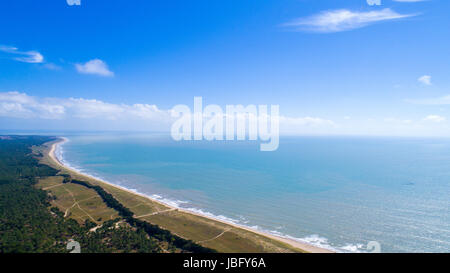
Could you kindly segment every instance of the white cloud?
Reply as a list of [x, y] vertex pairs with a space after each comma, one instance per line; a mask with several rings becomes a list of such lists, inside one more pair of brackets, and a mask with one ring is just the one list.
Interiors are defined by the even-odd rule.
[[420, 77], [419, 76], [418, 81], [421, 83], [425, 85], [432, 85], [431, 80], [431, 76], [429, 75], [424, 75]]
[[114, 76], [114, 72], [110, 71], [106, 63], [103, 61], [99, 59], [94, 59], [82, 64], [75, 64], [75, 66], [78, 72], [84, 74], [92, 74], [109, 77]]
[[[0, 92], [0, 116], [13, 117], [18, 117], [49, 118], [56, 119], [70, 117], [84, 119], [99, 118], [113, 120], [132, 118], [145, 119], [159, 119], [163, 115], [167, 117], [171, 116], [171, 110], [160, 110], [156, 105], [150, 104], [134, 104], [130, 105], [124, 104], [113, 104], [94, 99], [74, 98], [61, 99], [51, 98], [39, 98], [15, 91], [10, 92]], [[301, 125], [302, 126], [320, 126], [324, 125], [331, 126], [337, 126], [333, 121], [316, 117], [294, 117], [280, 116], [280, 123], [291, 126]], [[14, 109], [23, 109], [16, 113]], [[23, 116], [21, 113], [27, 113]]]
[[[114, 104], [95, 99], [73, 98], [42, 98], [30, 96], [24, 93], [14, 91], [12, 92], [0, 92], [0, 117], [7, 118], [11, 118], [32, 119], [34, 124], [36, 119], [61, 121], [66, 126], [80, 126], [73, 129], [81, 129], [85, 128], [86, 124], [91, 124], [96, 130], [114, 127], [117, 131], [125, 128], [131, 130], [151, 130], [155, 128], [163, 130], [169, 130], [172, 123], [175, 119], [171, 116], [172, 110], [165, 110], [159, 109], [155, 104]], [[280, 131], [290, 134], [298, 134], [324, 132], [337, 126], [333, 121], [317, 117], [296, 117], [280, 116]]]
[[[133, 104], [120, 104], [110, 103], [95, 99], [75, 98], [45, 98], [30, 96], [24, 93], [14, 91], [12, 92], [0, 92], [0, 113], [1, 129], [28, 129], [77, 130], [98, 131], [102, 130], [137, 131], [153, 131], [168, 132], [175, 118], [171, 116], [172, 110], [159, 109], [156, 105], [143, 103]], [[423, 118], [411, 119], [407, 117], [388, 117], [384, 119], [380, 117], [369, 119], [365, 117], [355, 117], [342, 123], [336, 123], [332, 120], [320, 117], [309, 116], [303, 117], [280, 116], [280, 135], [349, 135], [428, 136], [450, 136], [450, 127], [446, 117], [437, 115], [429, 115]], [[450, 95], [445, 102], [450, 105]]]
[[14, 47], [6, 46], [0, 46], [0, 51], [15, 55], [16, 57], [13, 58], [14, 60], [22, 62], [31, 63], [41, 63], [44, 61], [44, 57], [39, 52], [35, 51], [19, 51], [18, 48]]
[[0, 92], [0, 102], [11, 102], [23, 104], [30, 104], [35, 102], [34, 98], [31, 97], [23, 93], [20, 93], [16, 91], [11, 91], [13, 92]]
[[0, 92], [0, 116], [4, 117], [25, 118], [56, 119], [68, 119], [72, 118], [81, 119], [126, 120], [134, 119], [143, 120], [148, 120], [169, 119], [170, 115], [169, 111], [160, 111], [156, 105], [140, 104], [129, 105], [123, 104], [113, 104], [94, 99], [72, 98], [65, 99], [47, 98], [40, 98], [29, 96], [26, 94], [14, 91], [12, 92]]
[[338, 10], [324, 11], [318, 14], [305, 18], [300, 18], [288, 23], [284, 24], [285, 27], [289, 27], [298, 30], [304, 30], [318, 32], [339, 32], [359, 28], [378, 22], [404, 18], [414, 16], [414, 14], [400, 14], [388, 8], [380, 10], [364, 12], [354, 11], [343, 9]]
[[45, 100], [39, 101], [35, 98], [19, 92], [14, 91], [12, 92], [8, 92], [0, 93], [0, 116], [6, 117], [23, 118], [33, 118], [54, 119], [58, 119], [64, 114], [65, 110], [62, 105], [55, 104]]
[[427, 121], [438, 123], [440, 123], [446, 121], [446, 118], [438, 115], [429, 115], [422, 120]]
[[70, 113], [72, 117], [85, 119], [94, 118], [101, 118], [105, 119], [114, 120], [118, 119], [120, 116], [124, 116], [125, 109], [125, 105], [119, 105], [107, 103], [102, 101], [93, 99], [74, 98], [70, 98], [63, 101], [64, 107], [68, 108]]

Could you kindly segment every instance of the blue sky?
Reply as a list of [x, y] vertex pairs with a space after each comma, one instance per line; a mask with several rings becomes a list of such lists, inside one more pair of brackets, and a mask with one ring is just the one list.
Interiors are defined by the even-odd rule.
[[202, 96], [206, 104], [279, 104], [281, 114], [286, 117], [285, 133], [306, 134], [419, 135], [450, 136], [449, 90], [450, 32], [449, 2], [444, 0], [404, 1], [381, 0], [381, 5], [369, 6], [365, 0], [292, 0], [262, 1], [258, 0], [126, 1], [81, 0], [81, 5], [68, 5], [65, 0], [44, 1], [6, 0], [0, 3], [0, 78], [0, 129], [86, 129], [143, 130], [141, 118], [145, 116], [145, 129], [156, 130], [167, 128], [164, 121], [167, 110], [178, 104], [192, 104], [194, 96]]

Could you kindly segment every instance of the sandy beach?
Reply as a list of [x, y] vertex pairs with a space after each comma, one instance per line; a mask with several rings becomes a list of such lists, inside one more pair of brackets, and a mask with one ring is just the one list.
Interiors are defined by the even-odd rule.
[[181, 212], [206, 218], [210, 220], [215, 221], [231, 226], [235, 228], [241, 229], [269, 238], [291, 245], [293, 247], [298, 248], [307, 252], [316, 253], [333, 253], [333, 251], [323, 248], [312, 245], [292, 239], [279, 236], [250, 228], [226, 221], [205, 215], [197, 213], [181, 208], [172, 206], [150, 197], [146, 195], [135, 192], [128, 189], [100, 179], [81, 173], [77, 170], [63, 164], [57, 157], [55, 153], [57, 146], [69, 140], [65, 138], [61, 137], [58, 141], [52, 142], [50, 148], [48, 151], [48, 155], [51, 160], [62, 169], [65, 170], [76, 173], [79, 175], [95, 181], [100, 184], [104, 183], [116, 188], [127, 192], [131, 194], [137, 195], [148, 199], [153, 202], [155, 202], [168, 208], [171, 209], [177, 210]]

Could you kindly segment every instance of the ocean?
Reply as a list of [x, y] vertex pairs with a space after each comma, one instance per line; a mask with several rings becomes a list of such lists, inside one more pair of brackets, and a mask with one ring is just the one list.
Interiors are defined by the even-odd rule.
[[437, 139], [370, 137], [281, 137], [279, 149], [273, 152], [260, 152], [258, 143], [245, 141], [215, 142], [201, 141], [175, 142], [168, 136], [160, 134], [79, 134], [65, 136], [70, 140], [59, 147], [56, 154], [62, 162], [82, 172], [141, 193], [175, 206], [185, 208], [224, 220], [341, 252], [368, 252], [368, 242], [374, 241], [380, 246], [381, 252], [450, 252], [450, 139]]

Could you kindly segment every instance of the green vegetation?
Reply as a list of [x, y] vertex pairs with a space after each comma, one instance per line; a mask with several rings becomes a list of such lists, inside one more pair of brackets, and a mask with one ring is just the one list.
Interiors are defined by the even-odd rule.
[[38, 145], [48, 140], [48, 138], [38, 137], [32, 137], [28, 138], [20, 137], [10, 137], [0, 139], [0, 252], [45, 252], [62, 250], [63, 246], [59, 243], [70, 237], [70, 235], [79, 231], [79, 226], [70, 221], [65, 221], [60, 217], [52, 217], [47, 208], [49, 204], [48, 196], [44, 191], [35, 189], [33, 186], [36, 182], [37, 177], [55, 175], [57, 171], [47, 166], [37, 164], [37, 160], [30, 156], [30, 145]]
[[107, 206], [112, 208], [118, 211], [120, 216], [122, 216], [131, 226], [135, 227], [140, 231], [144, 231], [148, 234], [156, 238], [161, 241], [169, 242], [176, 247], [186, 251], [197, 253], [210, 253], [215, 251], [197, 244], [192, 241], [184, 239], [176, 235], [171, 234], [171, 232], [166, 230], [162, 229], [156, 225], [151, 224], [147, 222], [137, 219], [133, 217], [134, 213], [119, 202], [112, 195], [108, 193], [102, 188], [99, 186], [94, 186], [88, 183], [88, 182], [72, 179], [71, 183], [79, 184], [91, 189], [93, 189], [100, 195]]
[[[84, 181], [72, 179], [70, 175], [64, 174], [59, 175], [56, 169], [39, 163], [37, 156], [44, 156], [39, 152], [33, 154], [31, 148], [56, 139], [51, 137], [35, 136], [1, 136], [0, 141], [0, 252], [4, 253], [17, 252], [69, 252], [66, 248], [67, 242], [72, 239], [80, 243], [82, 252], [144, 252], [148, 253], [159, 252], [213, 252], [213, 250], [201, 246], [191, 241], [184, 239], [154, 225], [137, 219], [133, 217], [133, 212], [124, 206], [116, 199], [102, 188]], [[101, 222], [101, 217], [95, 220], [102, 225], [88, 219], [81, 224], [72, 218], [66, 218], [64, 213], [57, 207], [50, 204], [60, 201], [56, 195], [51, 195], [46, 191], [36, 186], [42, 180], [41, 187], [51, 188], [55, 193], [58, 186], [80, 185], [94, 191], [108, 207], [118, 212], [119, 217]], [[84, 190], [79, 192], [92, 198], [92, 194]], [[73, 198], [73, 193], [69, 192]]]

